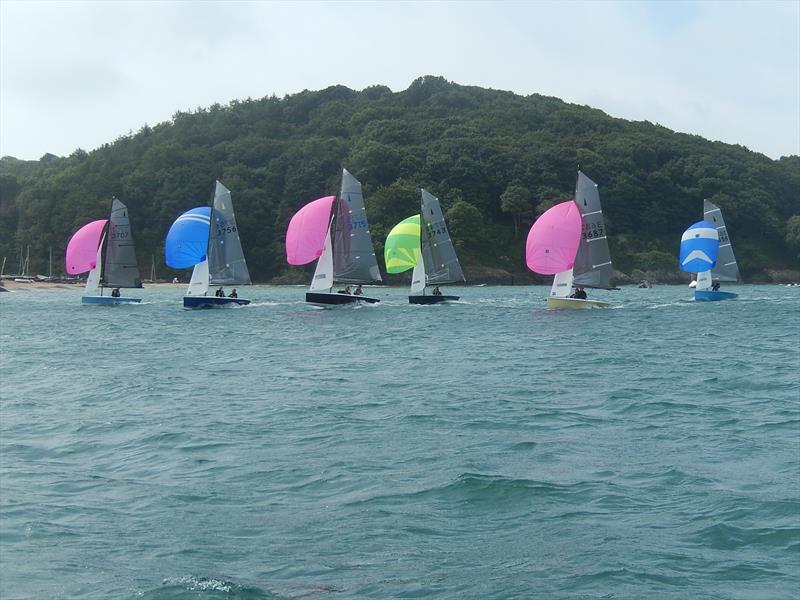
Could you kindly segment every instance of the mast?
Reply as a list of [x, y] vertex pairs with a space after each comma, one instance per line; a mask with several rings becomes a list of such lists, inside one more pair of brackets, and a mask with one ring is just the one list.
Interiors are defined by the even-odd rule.
[[48, 278], [52, 280], [52, 246], [50, 246], [49, 251], [49, 274]]
[[29, 265], [30, 251], [30, 246], [28, 243], [27, 248], [26, 257], [23, 266], [23, 276], [26, 277], [28, 276]]
[[99, 279], [100, 295], [103, 296], [103, 289], [106, 284], [106, 271], [108, 262], [106, 253], [110, 231], [110, 220], [105, 224], [98, 251], [98, 259], [97, 263], [100, 267], [99, 272]]
[[154, 254], [152, 254], [151, 257], [151, 282], [155, 282], [155, 265]]

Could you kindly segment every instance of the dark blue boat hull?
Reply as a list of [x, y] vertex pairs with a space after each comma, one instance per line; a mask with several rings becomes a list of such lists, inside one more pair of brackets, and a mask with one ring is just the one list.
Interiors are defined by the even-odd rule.
[[306, 302], [319, 305], [335, 306], [362, 303], [374, 304], [380, 302], [378, 299], [373, 298], [362, 295], [357, 295], [333, 293], [324, 293], [306, 292]]
[[455, 301], [459, 300], [460, 296], [442, 295], [426, 295], [424, 296], [409, 296], [408, 299], [410, 304], [427, 305], [436, 304], [444, 302]]
[[219, 308], [228, 306], [247, 305], [252, 301], [244, 299], [224, 297], [208, 296], [184, 296], [183, 301], [184, 308], [196, 309], [213, 308]]

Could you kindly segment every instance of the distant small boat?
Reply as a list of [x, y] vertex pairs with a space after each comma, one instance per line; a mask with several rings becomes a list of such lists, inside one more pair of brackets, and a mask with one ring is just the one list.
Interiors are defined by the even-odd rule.
[[[360, 181], [343, 168], [340, 195], [320, 198], [305, 205], [293, 215], [287, 229], [285, 246], [287, 262], [292, 265], [304, 265], [316, 260], [317, 264], [305, 302], [324, 307], [360, 303], [379, 303], [378, 299], [349, 291], [350, 285], [360, 285], [382, 281], [369, 229]], [[343, 284], [347, 287], [337, 292], [332, 292], [335, 284]]]
[[694, 300], [699, 301], [717, 301], [735, 299], [739, 294], [719, 290], [719, 282], [737, 282], [739, 278], [739, 271], [720, 208], [706, 199], [704, 205], [704, 220], [694, 224], [684, 232], [681, 240], [679, 265], [682, 270], [697, 274], [694, 290]]
[[547, 302], [547, 308], [606, 308], [610, 306], [608, 302], [571, 297], [573, 286], [583, 288], [616, 289], [610, 284], [613, 272], [597, 185], [579, 170], [575, 199], [562, 202], [549, 209], [538, 218], [529, 231], [526, 246], [526, 265], [534, 272], [545, 275], [554, 274], [554, 280]]
[[[110, 219], [97, 220], [87, 224], [77, 231], [69, 241], [66, 252], [66, 272], [75, 275], [89, 271], [82, 304], [111, 305], [139, 303], [141, 298], [123, 296], [119, 295], [119, 290], [126, 288], [141, 288], [142, 284], [137, 264], [134, 245], [127, 208], [120, 200], [113, 198]], [[105, 288], [112, 288], [112, 292], [107, 296], [104, 292]]]
[[637, 288], [642, 289], [650, 289], [652, 288], [652, 284], [647, 280], [643, 280], [638, 284]]
[[[439, 285], [466, 281], [464, 276], [445, 222], [438, 199], [423, 189], [421, 193], [421, 203], [420, 214], [407, 218], [392, 229], [387, 237], [385, 248], [385, 262], [388, 273], [400, 273], [413, 268], [409, 300], [410, 304], [434, 304], [458, 300], [459, 296], [441, 294]], [[429, 286], [434, 286], [432, 293], [425, 293]]]
[[[223, 285], [250, 285], [251, 281], [238, 233], [230, 191], [220, 182], [216, 181], [211, 205], [194, 208], [182, 214], [172, 225], [167, 235], [165, 246], [166, 264], [172, 268], [180, 269], [194, 266], [189, 285], [183, 300], [184, 308], [214, 308], [235, 305], [248, 305], [250, 300], [223, 295], [222, 290]], [[208, 296], [209, 286], [220, 287], [214, 295]]]

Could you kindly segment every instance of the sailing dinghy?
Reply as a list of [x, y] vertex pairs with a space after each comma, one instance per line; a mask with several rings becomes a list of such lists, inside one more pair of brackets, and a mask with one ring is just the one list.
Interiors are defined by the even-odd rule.
[[613, 270], [605, 230], [597, 185], [579, 170], [575, 199], [563, 202], [549, 209], [539, 217], [530, 229], [526, 244], [526, 265], [534, 272], [545, 275], [554, 274], [554, 280], [547, 302], [547, 308], [606, 308], [610, 306], [608, 302], [570, 297], [573, 287], [604, 289], [616, 289], [611, 284]]
[[232, 203], [230, 191], [217, 180], [211, 206], [196, 207], [182, 214], [172, 225], [167, 235], [165, 246], [166, 264], [172, 268], [180, 269], [194, 267], [189, 285], [183, 300], [184, 308], [211, 308], [249, 304], [251, 300], [221, 295], [208, 295], [209, 288], [219, 286], [218, 294], [224, 285], [250, 285], [251, 281], [242, 249]]
[[[292, 265], [303, 265], [318, 260], [309, 290], [306, 294], [306, 302], [321, 306], [332, 306], [359, 303], [378, 303], [378, 299], [349, 292], [349, 285], [360, 285], [382, 281], [369, 230], [360, 182], [343, 168], [340, 195], [323, 197], [306, 204], [291, 218], [286, 235], [286, 252], [287, 262]], [[340, 291], [334, 293], [333, 288], [337, 283], [348, 286]]]
[[710, 276], [699, 272], [693, 299], [700, 301], [716, 301], [733, 299], [739, 296], [735, 293], [722, 291], [712, 289], [713, 285], [722, 282], [736, 283], [741, 279], [737, 263], [721, 210], [718, 206], [708, 200], [704, 200], [704, 220], [713, 225], [718, 234], [719, 244], [716, 263], [710, 270]]
[[697, 274], [697, 282], [695, 288], [695, 295], [700, 291], [710, 291], [711, 285], [711, 270], [717, 262], [719, 245], [719, 232], [713, 223], [703, 220], [692, 225], [683, 233], [680, 246], [679, 265], [683, 271]]
[[[113, 305], [142, 302], [140, 298], [117, 295], [120, 288], [143, 288], [136, 260], [134, 245], [127, 208], [119, 199], [113, 198], [110, 218], [90, 222], [77, 231], [69, 241], [66, 252], [66, 272], [72, 275], [89, 272], [84, 294], [82, 298], [82, 304]], [[105, 293], [105, 288], [113, 288], [112, 293]]]
[[[439, 285], [466, 281], [445, 222], [438, 198], [423, 189], [421, 193], [421, 203], [420, 214], [407, 218], [392, 229], [387, 237], [385, 249], [385, 260], [388, 273], [401, 273], [413, 267], [409, 303], [426, 305], [458, 300], [460, 296], [440, 294]], [[427, 287], [435, 286], [432, 293], [427, 293]]]

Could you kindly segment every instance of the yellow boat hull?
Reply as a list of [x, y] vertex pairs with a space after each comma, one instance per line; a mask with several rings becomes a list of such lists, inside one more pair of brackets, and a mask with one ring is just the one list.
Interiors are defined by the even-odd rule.
[[547, 300], [547, 308], [552, 309], [578, 309], [601, 308], [608, 308], [611, 303], [595, 300], [588, 300], [573, 298], [563, 298], [549, 297]]

